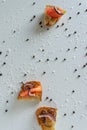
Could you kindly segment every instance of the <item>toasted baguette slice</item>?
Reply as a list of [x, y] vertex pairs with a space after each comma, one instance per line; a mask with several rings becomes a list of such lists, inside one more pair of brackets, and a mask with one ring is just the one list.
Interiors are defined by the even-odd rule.
[[41, 102], [42, 98], [42, 87], [40, 82], [38, 81], [32, 81], [24, 83], [23, 83], [21, 87], [21, 89], [18, 96], [18, 99], [28, 99], [32, 100], [39, 99]]
[[59, 7], [47, 5], [45, 9], [44, 22], [45, 25], [50, 26], [54, 25], [54, 24], [67, 12]]
[[38, 108], [36, 112], [37, 122], [38, 120], [39, 125], [41, 125], [42, 130], [55, 130], [56, 119], [57, 115], [57, 109], [56, 108], [48, 107], [40, 107], [42, 108]]

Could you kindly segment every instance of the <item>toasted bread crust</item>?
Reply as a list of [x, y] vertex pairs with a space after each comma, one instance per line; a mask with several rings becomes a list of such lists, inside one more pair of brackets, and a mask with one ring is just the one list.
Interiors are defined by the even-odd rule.
[[[55, 130], [56, 119], [57, 113], [57, 109], [56, 108], [46, 107], [40, 107], [42, 108], [38, 108], [36, 112], [37, 122], [38, 120], [39, 125], [41, 125], [42, 129], [43, 130]], [[39, 118], [41, 114], [42, 115], [44, 114], [42, 113], [43, 111], [46, 112], [47, 115], [51, 114], [50, 115], [52, 118], [52, 120], [48, 118], [45, 119], [45, 123], [44, 120], [44, 116], [43, 118]], [[53, 113], [49, 113], [50, 112], [51, 112]], [[55, 119], [55, 120], [54, 121], [54, 119]]]
[[[37, 99], [41, 101], [42, 99], [42, 87], [40, 82], [38, 81], [31, 81], [29, 82], [24, 83], [26, 84], [22, 84], [21, 89], [19, 93], [18, 98], [20, 100], [33, 100]], [[26, 92], [27, 91], [29, 92], [27, 93], [32, 92], [34, 94], [36, 95], [34, 96], [32, 96], [28, 94], [23, 96], [21, 96], [22, 94]], [[27, 84], [27, 88], [25, 87]], [[38, 90], [39, 88], [39, 92]], [[31, 87], [31, 88], [30, 89], [30, 87]]]

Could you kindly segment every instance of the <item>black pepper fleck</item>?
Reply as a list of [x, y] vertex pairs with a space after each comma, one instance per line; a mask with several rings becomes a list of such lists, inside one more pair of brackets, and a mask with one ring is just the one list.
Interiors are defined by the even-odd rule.
[[72, 17], [69, 17], [68, 20], [71, 20]]
[[75, 90], [72, 90], [72, 93], [75, 93]]
[[76, 45], [74, 48], [75, 49], [77, 49]]
[[48, 100], [51, 102], [52, 100], [53, 99]]
[[69, 49], [68, 47], [67, 52], [70, 51], [70, 47]]
[[68, 114], [64, 113], [64, 117], [65, 116]]
[[26, 42], [30, 40], [28, 39], [27, 37]]
[[34, 1], [32, 5], [35, 5], [35, 3]]
[[6, 112], [8, 112], [7, 108], [5, 111]]
[[46, 100], [50, 98], [46, 97]]
[[42, 24], [40, 27], [43, 28]]
[[2, 73], [0, 73], [0, 76], [2, 76]]
[[79, 13], [81, 12], [77, 12], [77, 15], [81, 14]]
[[49, 28], [46, 29], [49, 30]]
[[73, 34], [76, 34], [77, 32], [75, 30]]
[[79, 7], [81, 4], [82, 3], [79, 3]]
[[46, 59], [46, 61], [49, 61], [49, 59]]
[[43, 52], [46, 50], [42, 49], [42, 53]]
[[31, 22], [34, 20], [30, 19], [30, 23]]
[[66, 61], [66, 58], [64, 58], [63, 61]]
[[33, 55], [32, 57], [34, 60], [35, 56], [35, 55]]
[[38, 62], [41, 62], [41, 60], [38, 60]]
[[34, 14], [33, 19], [36, 17]]
[[54, 61], [58, 60], [57, 56], [54, 60], [56, 60]]
[[76, 72], [78, 70], [76, 69], [73, 71]]
[[78, 75], [77, 78], [80, 78], [82, 76]]
[[66, 31], [69, 29], [65, 28], [65, 32]]
[[73, 111], [72, 114], [75, 114], [75, 111]]
[[62, 23], [61, 26], [64, 26], [64, 23]]
[[68, 34], [68, 37], [72, 36], [70, 35], [72, 34]]
[[2, 54], [1, 50], [0, 52], [0, 56]]
[[13, 32], [14, 33], [16, 33], [15, 29]]
[[82, 68], [85, 68], [86, 66], [86, 64], [84, 64]]
[[39, 24], [40, 26], [42, 23], [42, 21], [40, 21]]
[[4, 61], [2, 65], [6, 65], [6, 61], [5, 63]]
[[25, 72], [24, 77], [28, 75], [26, 74]]
[[5, 102], [8, 103], [8, 100]]
[[73, 124], [71, 127], [72, 128], [74, 128]]
[[43, 75], [47, 73], [45, 72], [44, 70]]
[[87, 53], [84, 55], [87, 56]]
[[87, 9], [84, 11], [87, 12]]
[[14, 92], [11, 92], [12, 95]]
[[59, 25], [57, 25], [56, 28], [59, 28]]
[[3, 42], [4, 43], [5, 43], [4, 39]]

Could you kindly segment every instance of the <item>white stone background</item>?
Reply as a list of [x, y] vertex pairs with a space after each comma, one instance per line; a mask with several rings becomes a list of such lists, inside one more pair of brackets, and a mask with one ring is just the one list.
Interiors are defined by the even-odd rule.
[[[87, 0], [55, 0], [57, 1], [51, 0], [34, 0], [36, 1], [28, 0], [0, 0], [0, 50], [2, 53], [0, 56], [0, 72], [3, 76], [0, 76], [0, 130], [38, 130], [42, 129], [38, 125], [35, 116], [35, 112], [38, 107], [45, 104], [45, 102], [49, 105], [55, 106], [54, 102], [56, 102], [58, 109], [58, 116], [56, 126], [56, 130], [68, 130], [72, 129], [77, 130], [87, 130], [87, 67], [83, 68], [81, 67], [87, 62], [87, 58], [85, 55], [87, 51], [86, 47], [87, 45], [87, 12], [84, 11], [87, 9]], [[17, 100], [17, 96], [20, 89], [20, 81], [26, 82], [32, 80], [37, 80], [41, 81], [43, 88], [43, 100], [41, 104], [37, 103], [39, 102], [19, 101]], [[44, 9], [47, 4], [53, 5], [57, 5], [67, 10], [67, 13], [61, 19], [57, 24], [47, 30], [46, 27], [41, 28], [39, 23], [43, 18]], [[49, 101], [45, 101], [44, 100], [46, 96], [53, 99], [52, 103], [49, 103]], [[36, 17], [31, 23], [30, 20], [33, 16], [34, 14]], [[32, 57], [34, 54], [36, 58], [32, 59]], [[75, 93], [72, 94], [72, 90], [75, 90]], [[41, 74], [45, 71], [46, 73], [45, 75]], [[64, 118], [64, 113], [68, 114]], [[37, 4], [32, 5], [33, 1]], [[47, 63], [46, 60], [48, 58], [50, 59]], [[77, 78], [78, 74], [82, 77]], [[69, 30], [64, 31], [66, 27]], [[78, 33], [73, 34], [75, 30]], [[71, 20], [67, 19], [72, 16]], [[70, 51], [66, 52], [69, 47]], [[57, 61], [53, 60], [58, 57]], [[65, 57], [66, 61], [62, 62]], [[76, 68], [77, 72], [73, 73]], [[80, 12], [79, 16], [76, 12]], [[64, 22], [64, 26], [60, 25]], [[59, 24], [59, 28], [55, 27]], [[77, 49], [73, 49], [76, 45]], [[6, 62], [5, 66], [2, 62]], [[7, 113], [5, 112], [6, 108], [8, 111]], [[71, 113], [75, 110], [75, 114]], [[69, 33], [72, 36], [68, 37]], [[46, 51], [42, 52], [42, 50], [43, 49]], [[24, 77], [25, 72], [27, 75]], [[30, 41], [26, 41], [27, 38]], [[38, 62], [39, 59], [42, 62]], [[73, 124], [74, 128], [71, 128]], [[81, 4], [79, 7], [79, 2]], [[8, 103], [5, 102], [8, 100]], [[14, 34], [14, 30], [16, 31]], [[13, 94], [10, 93], [13, 92]]]

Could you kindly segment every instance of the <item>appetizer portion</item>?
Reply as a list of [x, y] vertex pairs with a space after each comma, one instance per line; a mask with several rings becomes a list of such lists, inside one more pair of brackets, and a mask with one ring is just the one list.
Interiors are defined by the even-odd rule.
[[18, 99], [39, 99], [41, 102], [42, 98], [42, 87], [40, 82], [38, 81], [29, 81], [31, 82], [27, 82], [22, 84], [20, 92], [19, 91]]
[[57, 115], [57, 108], [47, 107], [41, 107], [37, 109], [36, 114], [37, 120], [39, 124], [40, 126], [41, 124], [42, 130], [55, 130], [56, 119]]
[[54, 25], [66, 12], [66, 11], [59, 7], [47, 5], [45, 9], [44, 23], [45, 25], [50, 26]]

